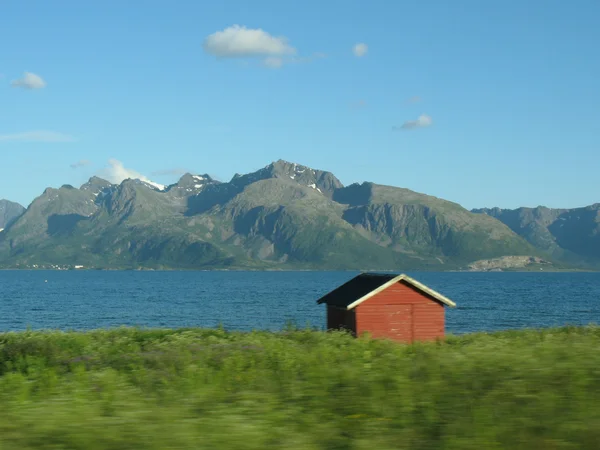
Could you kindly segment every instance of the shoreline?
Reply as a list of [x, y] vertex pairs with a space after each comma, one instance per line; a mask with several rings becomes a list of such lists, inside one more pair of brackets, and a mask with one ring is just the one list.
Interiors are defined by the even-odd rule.
[[70, 271], [87, 272], [95, 271], [108, 272], [325, 272], [342, 272], [359, 273], [363, 272], [386, 273], [401, 273], [408, 272], [431, 273], [600, 273], [600, 269], [545, 269], [541, 270], [529, 269], [502, 269], [480, 270], [456, 269], [438, 270], [418, 268], [416, 269], [400, 269], [396, 270], [390, 269], [284, 269], [254, 269], [250, 268], [228, 269], [213, 268], [209, 269], [163, 268], [156, 269], [152, 268], [69, 268], [62, 269], [58, 268], [14, 268], [0, 268], [0, 271], [49, 271], [66, 272]]

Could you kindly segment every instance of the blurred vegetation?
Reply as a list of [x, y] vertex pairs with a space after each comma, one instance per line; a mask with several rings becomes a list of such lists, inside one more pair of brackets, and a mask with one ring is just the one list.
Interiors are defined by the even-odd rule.
[[489, 449], [598, 449], [600, 435], [600, 328], [590, 326], [466, 335], [437, 342], [403, 345], [381, 340], [354, 339], [344, 333], [289, 329], [279, 333], [235, 333], [217, 329], [142, 330], [129, 328], [87, 332], [25, 332], [0, 334], [0, 449], [271, 449]]

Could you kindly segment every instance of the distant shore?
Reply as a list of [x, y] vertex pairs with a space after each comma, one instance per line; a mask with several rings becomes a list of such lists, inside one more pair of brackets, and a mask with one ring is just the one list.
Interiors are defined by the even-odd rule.
[[79, 268], [81, 269], [67, 268], [60, 269], [54, 268], [32, 268], [0, 267], [0, 271], [105, 271], [128, 271], [183, 272], [347, 272], [351, 273], [366, 272], [391, 273], [412, 272], [458, 273], [545, 273], [595, 273], [600, 272], [600, 269], [558, 268], [546, 268], [542, 270], [518, 268], [520, 269], [497, 269], [483, 270], [461, 269], [449, 269], [443, 270], [418, 268], [412, 269], [400, 269], [396, 270], [386, 269], [280, 269], [270, 268], [264, 269], [242, 268], [234, 268], [222, 269], [218, 268], [206, 269], [199, 268], [195, 269], [185, 268]]

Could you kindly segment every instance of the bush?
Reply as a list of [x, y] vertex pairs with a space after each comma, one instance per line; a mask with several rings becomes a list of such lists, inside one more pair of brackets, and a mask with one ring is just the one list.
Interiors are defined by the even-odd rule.
[[263, 449], [267, 448], [306, 449], [596, 449], [600, 438], [600, 327], [572, 327], [468, 335], [431, 343], [399, 344], [381, 340], [355, 339], [342, 332], [325, 333], [289, 327], [284, 333], [230, 333], [220, 329], [145, 330], [132, 328], [86, 332], [28, 332], [0, 334], [0, 449]]

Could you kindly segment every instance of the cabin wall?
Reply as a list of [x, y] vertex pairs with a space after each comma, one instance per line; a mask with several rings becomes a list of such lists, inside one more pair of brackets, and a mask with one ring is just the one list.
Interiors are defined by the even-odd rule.
[[444, 305], [404, 282], [399, 282], [372, 297], [356, 307], [356, 331], [359, 336], [367, 331], [373, 338], [386, 338], [405, 342], [434, 340], [444, 336], [445, 330], [445, 312]]
[[327, 306], [327, 329], [345, 329], [355, 333], [356, 329], [355, 311], [353, 310], [348, 311], [348, 310], [332, 306]]

